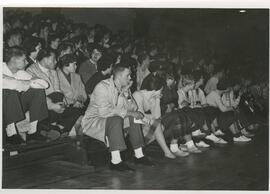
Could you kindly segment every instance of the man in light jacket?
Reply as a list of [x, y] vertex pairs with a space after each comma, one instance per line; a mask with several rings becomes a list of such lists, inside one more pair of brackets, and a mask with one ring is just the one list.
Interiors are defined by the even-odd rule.
[[113, 75], [111, 78], [101, 81], [95, 88], [91, 96], [90, 103], [84, 117], [83, 116], [82, 122], [83, 132], [87, 135], [103, 142], [108, 146], [111, 154], [111, 160], [110, 167], [112, 170], [123, 171], [133, 171], [133, 169], [123, 162], [119, 153], [127, 148], [124, 139], [124, 132], [129, 133], [129, 138], [135, 153], [135, 163], [151, 166], [154, 165], [143, 155], [142, 149], [144, 142], [140, 124], [134, 122], [134, 119], [143, 119], [143, 114], [137, 111], [137, 106], [133, 98], [129, 89], [131, 87], [132, 83], [130, 75], [131, 73], [130, 69], [125, 62], [116, 65], [113, 70]]

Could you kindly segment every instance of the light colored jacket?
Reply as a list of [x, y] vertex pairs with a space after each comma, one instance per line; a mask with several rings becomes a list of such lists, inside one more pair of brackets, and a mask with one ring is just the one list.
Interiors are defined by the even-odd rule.
[[48, 82], [49, 83], [49, 87], [45, 90], [46, 94], [47, 95], [48, 95], [54, 92], [61, 92], [60, 87], [59, 79], [56, 71], [54, 70], [50, 70], [51, 76], [47, 76], [46, 73], [43, 72], [39, 66], [38, 63], [35, 63], [31, 65], [25, 70], [29, 73], [34, 77], [40, 78]]
[[5, 89], [16, 90], [20, 92], [22, 91], [26, 91], [30, 88], [29, 84], [25, 84], [20, 80], [31, 80], [32, 78], [32, 76], [30, 74], [23, 70], [20, 70], [18, 71], [14, 74], [11, 72], [6, 63], [3, 63], [2, 66], [2, 85], [3, 89]]
[[87, 98], [87, 95], [85, 89], [85, 87], [81, 79], [80, 75], [79, 75], [76, 73], [70, 73], [71, 79], [71, 83], [69, 83], [62, 71], [59, 69], [57, 69], [57, 73], [59, 78], [60, 84], [60, 88], [64, 95], [68, 104], [72, 104], [79, 100], [80, 96], [82, 97], [84, 101], [83, 101], [84, 103]]
[[100, 82], [95, 88], [91, 96], [90, 103], [88, 107], [82, 120], [82, 126], [84, 134], [101, 141], [106, 143], [105, 138], [105, 132], [106, 118], [114, 116], [119, 116], [124, 118], [124, 128], [129, 127], [129, 121], [128, 117], [126, 117], [128, 109], [132, 109], [129, 107], [135, 107], [136, 105], [135, 100], [128, 100], [125, 96], [123, 91], [118, 96], [118, 91], [114, 83], [112, 78], [110, 78]]

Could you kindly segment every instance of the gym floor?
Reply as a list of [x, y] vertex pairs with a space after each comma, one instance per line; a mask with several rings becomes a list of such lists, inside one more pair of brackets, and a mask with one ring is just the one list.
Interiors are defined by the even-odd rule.
[[269, 180], [268, 181], [269, 165], [269, 143], [268, 126], [259, 129], [255, 137], [251, 142], [242, 144], [213, 145], [209, 148], [204, 148], [203, 153], [197, 154], [192, 154], [185, 158], [178, 158], [173, 160], [164, 158], [162, 152], [156, 143], [154, 143], [146, 148], [146, 155], [150, 157], [157, 165], [153, 167], [134, 166], [131, 159], [130, 154], [126, 154], [130, 165], [136, 169], [134, 173], [126, 172], [113, 172], [108, 169], [108, 154], [104, 152], [102, 153], [92, 154], [91, 159], [92, 163], [95, 167], [94, 172], [76, 165], [61, 161], [54, 161], [43, 163], [34, 164], [27, 166], [3, 171], [3, 179], [2, 188], [22, 188], [45, 189], [127, 189], [154, 190], [158, 189], [163, 190], [268, 190]]

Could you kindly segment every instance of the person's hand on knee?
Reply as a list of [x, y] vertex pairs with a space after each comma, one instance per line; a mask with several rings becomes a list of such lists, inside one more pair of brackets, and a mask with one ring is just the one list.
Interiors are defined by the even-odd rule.
[[144, 117], [144, 116], [141, 112], [137, 111], [128, 111], [127, 115], [135, 118], [136, 119], [143, 119]]

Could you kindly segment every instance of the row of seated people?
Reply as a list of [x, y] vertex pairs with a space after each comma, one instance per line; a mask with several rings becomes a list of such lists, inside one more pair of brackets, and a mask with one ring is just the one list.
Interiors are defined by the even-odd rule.
[[[76, 57], [71, 54], [64, 55], [57, 62], [53, 50], [43, 49], [37, 53], [36, 62], [27, 67], [26, 56], [24, 51], [16, 46], [5, 51], [3, 67], [3, 120], [6, 126], [6, 133], [10, 143], [21, 143], [25, 140], [18, 133], [17, 123], [27, 117], [29, 121], [29, 128], [24, 132], [26, 141], [38, 140], [58, 136], [50, 131], [58, 132], [62, 136], [70, 133], [72, 129], [79, 135], [84, 134], [104, 142], [109, 148], [112, 157], [111, 168], [117, 170], [133, 170], [121, 160], [120, 151], [126, 149], [124, 134], [128, 133], [130, 141], [134, 149], [135, 157], [135, 162], [147, 165], [154, 165], [143, 153], [143, 146], [156, 139], [167, 158], [184, 157], [192, 153], [201, 153], [200, 147], [210, 147], [204, 141], [194, 142], [192, 136], [205, 135], [205, 138], [216, 143], [226, 144], [228, 142], [218, 136], [228, 133], [232, 133], [234, 142], [249, 142], [254, 135], [251, 131], [258, 127], [258, 121], [255, 116], [254, 111], [261, 108], [260, 104], [247, 99], [248, 93], [249, 79], [242, 83], [236, 78], [230, 77], [230, 82], [223, 79], [223, 71], [218, 71], [213, 77], [209, 79], [205, 86], [207, 97], [200, 88], [203, 84], [203, 74], [198, 70], [182, 75], [177, 84], [173, 72], [165, 71], [154, 65], [150, 72], [143, 80], [139, 89], [133, 93], [130, 90], [133, 84], [129, 60], [122, 60], [113, 66], [112, 76], [108, 78], [104, 75], [109, 74], [115, 61], [107, 62], [105, 58], [98, 61], [108, 65], [88, 79], [92, 80], [91, 93], [86, 93], [84, 84], [79, 75], [75, 73], [76, 69]], [[179, 138], [185, 143], [178, 146]], [[42, 133], [37, 132], [38, 127], [43, 128]], [[166, 140], [170, 142], [170, 147], [166, 145]], [[90, 96], [89, 106], [87, 100]]]
[[[3, 76], [3, 127], [8, 143], [15, 144], [49, 141], [72, 135], [86, 135], [106, 143], [111, 153], [111, 168], [119, 170], [131, 170], [122, 160], [119, 152], [126, 148], [123, 134], [129, 133], [129, 138], [134, 150], [136, 162], [153, 165], [144, 155], [142, 147], [156, 140], [168, 158], [183, 157], [193, 153], [201, 152], [200, 147], [210, 147], [205, 141], [195, 141], [194, 136], [201, 136], [218, 144], [226, 144], [228, 139], [221, 137], [225, 134], [232, 134], [232, 140], [236, 142], [249, 142], [254, 135], [253, 130], [258, 128], [258, 124], [263, 116], [268, 114], [268, 80], [256, 80], [252, 77], [236, 75], [235, 69], [231, 69], [229, 73], [219, 68], [215, 60], [196, 60], [191, 57], [175, 42], [133, 37], [127, 34], [113, 33], [102, 26], [88, 27], [67, 21], [64, 17], [60, 20], [43, 17], [35, 17], [25, 20], [13, 13], [4, 17], [4, 51]], [[238, 65], [242, 72], [252, 71], [252, 68], [247, 70], [245, 65]]]

